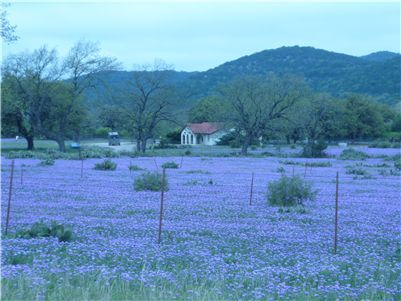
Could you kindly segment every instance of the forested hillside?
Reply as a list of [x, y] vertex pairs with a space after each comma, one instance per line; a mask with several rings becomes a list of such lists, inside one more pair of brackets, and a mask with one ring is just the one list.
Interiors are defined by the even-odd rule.
[[[367, 94], [386, 104], [393, 105], [400, 101], [400, 90], [401, 56], [395, 53], [383, 51], [360, 57], [353, 56], [309, 47], [303, 47], [293, 46], [263, 51], [239, 58], [203, 72], [182, 72], [168, 71], [169, 82], [177, 88], [177, 98], [173, 100], [177, 110], [184, 110], [191, 106], [195, 101], [214, 92], [219, 86], [239, 76], [247, 74], [258, 75], [264, 75], [270, 73], [281, 75], [288, 74], [298, 75], [305, 78], [306, 82], [315, 90], [321, 92], [327, 92], [335, 96], [343, 96], [349, 93]], [[101, 80], [108, 85], [111, 90], [123, 91], [127, 89], [126, 81], [133, 73], [121, 70], [101, 75]], [[109, 104], [115, 102], [102, 89], [98, 89], [96, 94], [92, 93], [87, 94], [88, 103], [93, 104], [98, 102]]]

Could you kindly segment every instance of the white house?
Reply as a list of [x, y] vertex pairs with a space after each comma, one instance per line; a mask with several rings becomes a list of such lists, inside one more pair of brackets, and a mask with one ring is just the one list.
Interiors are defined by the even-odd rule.
[[224, 128], [224, 123], [210, 122], [204, 122], [202, 123], [189, 123], [181, 132], [181, 145], [215, 145], [219, 141], [221, 137], [229, 132]]

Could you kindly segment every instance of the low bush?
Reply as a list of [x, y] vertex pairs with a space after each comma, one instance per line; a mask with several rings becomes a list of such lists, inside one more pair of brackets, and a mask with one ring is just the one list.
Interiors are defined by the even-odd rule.
[[376, 141], [372, 143], [367, 147], [372, 148], [400, 148], [401, 144], [396, 142], [382, 141]]
[[268, 190], [267, 197], [268, 203], [272, 206], [279, 206], [288, 207], [292, 206], [303, 205], [305, 201], [310, 200], [314, 200], [316, 195], [316, 191], [313, 191], [311, 185], [304, 180], [300, 176], [287, 177], [286, 175], [282, 175], [280, 179], [276, 181], [273, 181], [268, 184]]
[[37, 158], [36, 156], [37, 152], [31, 151], [11, 151], [4, 154], [7, 159], [26, 158]]
[[84, 159], [89, 158], [114, 158], [119, 157], [119, 153], [118, 153], [113, 150], [109, 148], [97, 147], [89, 147], [91, 148], [86, 148], [82, 149], [81, 153], [81, 157]]
[[144, 170], [144, 169], [136, 165], [132, 165], [128, 166], [128, 169], [131, 171], [135, 171]]
[[55, 160], [51, 158], [48, 158], [43, 160], [38, 164], [41, 166], [50, 166], [54, 165], [55, 161]]
[[325, 152], [324, 152], [328, 145], [325, 141], [321, 140], [316, 140], [318, 141], [311, 141], [304, 145], [302, 153], [302, 157], [313, 158], [318, 158], [325, 157], [327, 156]]
[[163, 164], [162, 163], [162, 168], [166, 168], [175, 169], [179, 168], [179, 165], [177, 163], [173, 162], [167, 162]]
[[355, 166], [347, 166], [346, 169], [346, 174], [350, 174], [354, 175], [365, 176], [369, 175], [369, 172], [366, 170], [362, 168], [357, 165], [353, 165]]
[[109, 159], [105, 159], [104, 161], [100, 163], [96, 163], [94, 169], [97, 170], [116, 170], [117, 166], [117, 164]]
[[353, 179], [372, 179], [373, 177], [368, 171], [362, 168], [362, 164], [355, 164], [351, 166], [346, 166], [346, 174], [354, 175]]
[[13, 254], [7, 258], [7, 263], [9, 263], [11, 265], [18, 265], [22, 264], [23, 265], [28, 264], [32, 264], [33, 262], [33, 256], [30, 254]]
[[368, 158], [369, 158], [369, 156], [363, 152], [355, 150], [356, 149], [350, 148], [342, 151], [339, 158], [342, 160], [364, 160]]
[[388, 169], [390, 170], [385, 169], [381, 169], [380, 171], [379, 169], [379, 174], [383, 176], [401, 176], [401, 172], [399, 170], [393, 169]]
[[327, 161], [323, 162], [300, 162], [288, 160], [280, 160], [279, 163], [286, 165], [297, 165], [311, 167], [330, 167], [332, 166], [331, 162]]
[[67, 228], [62, 225], [57, 223], [58, 222], [53, 222], [49, 225], [43, 222], [44, 221], [40, 221], [33, 224], [30, 229], [20, 230], [15, 235], [16, 238], [25, 238], [25, 239], [45, 237], [56, 237], [61, 242], [70, 242], [73, 238], [73, 234], [71, 229]]
[[161, 191], [161, 190], [163, 186], [166, 192], [168, 189], [168, 182], [166, 177], [164, 181], [164, 182], [161, 174], [157, 172], [147, 172], [137, 177], [134, 182], [134, 189], [137, 191]]
[[10, 151], [5, 153], [5, 157], [9, 159], [24, 158], [31, 158], [44, 160], [47, 159], [60, 159], [73, 160], [91, 158], [112, 158], [119, 157], [119, 153], [118, 153], [111, 149], [102, 147], [86, 147], [81, 150], [81, 155], [79, 152], [75, 151], [61, 152], [55, 149], [51, 149], [30, 151], [25, 150], [15, 151]]

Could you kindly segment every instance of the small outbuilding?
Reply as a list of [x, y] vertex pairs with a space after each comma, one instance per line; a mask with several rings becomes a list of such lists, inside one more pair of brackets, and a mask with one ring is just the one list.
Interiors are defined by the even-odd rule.
[[223, 123], [217, 122], [205, 122], [201, 123], [188, 123], [186, 127], [181, 131], [181, 145], [215, 145], [219, 141], [221, 137], [222, 137], [229, 132], [225, 128]]

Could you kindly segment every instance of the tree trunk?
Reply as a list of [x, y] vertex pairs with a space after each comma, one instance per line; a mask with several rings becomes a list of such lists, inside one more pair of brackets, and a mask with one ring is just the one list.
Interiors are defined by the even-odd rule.
[[25, 138], [27, 141], [27, 150], [34, 150], [34, 137], [32, 136], [26, 136]]
[[247, 151], [251, 141], [251, 136], [247, 135], [244, 139], [244, 140], [241, 151], [241, 155], [247, 155]]
[[58, 145], [59, 149], [59, 151], [64, 152], [66, 151], [65, 145], [65, 141], [62, 139], [57, 139], [56, 141]]
[[136, 151], [139, 152], [141, 151], [141, 141], [138, 137], [136, 140]]
[[145, 153], [146, 151], [146, 146], [147, 140], [146, 142], [147, 139], [146, 138], [144, 139], [143, 140], [141, 144], [141, 149], [142, 153]]

